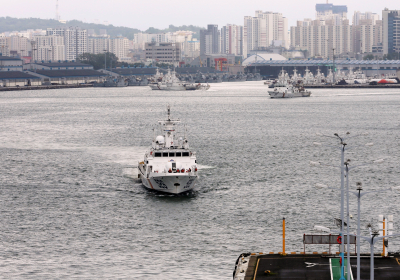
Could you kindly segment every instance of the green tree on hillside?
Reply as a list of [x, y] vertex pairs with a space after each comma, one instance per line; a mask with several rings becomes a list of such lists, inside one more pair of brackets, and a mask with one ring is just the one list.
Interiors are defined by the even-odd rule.
[[[41, 29], [67, 27], [73, 26], [74, 27], [79, 27], [83, 29], [93, 29], [97, 35], [99, 34], [101, 29], [105, 29], [110, 37], [115, 37], [119, 35], [126, 37], [131, 40], [134, 38], [134, 34], [141, 32], [139, 29], [126, 27], [91, 23], [87, 23], [77, 20], [73, 20], [69, 21], [65, 24], [53, 19], [24, 18], [0, 17], [0, 33], [4, 32], [21, 31], [32, 29]], [[169, 25], [169, 27], [165, 29], [156, 29], [152, 27], [145, 31], [149, 33], [159, 33], [172, 32], [180, 30], [185, 30], [197, 32], [193, 37], [199, 39], [200, 30], [204, 28], [191, 25], [187, 26], [186, 25], [180, 26]]]

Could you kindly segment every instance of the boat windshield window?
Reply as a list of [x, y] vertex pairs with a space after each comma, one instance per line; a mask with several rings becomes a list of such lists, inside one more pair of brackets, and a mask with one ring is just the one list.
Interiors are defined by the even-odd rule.
[[175, 153], [174, 152], [170, 152], [169, 155], [169, 157], [175, 157]]
[[168, 157], [168, 152], [163, 152], [162, 155], [164, 157]]
[[160, 152], [156, 152], [155, 155], [155, 157], [161, 157], [161, 153]]
[[176, 152], [176, 157], [181, 157], [181, 152]]
[[188, 156], [187, 157], [189, 156], [189, 152], [184, 152], [183, 151], [182, 156], [184, 157]]

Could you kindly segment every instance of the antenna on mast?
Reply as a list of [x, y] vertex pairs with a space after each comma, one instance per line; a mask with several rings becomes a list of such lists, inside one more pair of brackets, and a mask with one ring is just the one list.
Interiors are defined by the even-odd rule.
[[59, 11], [58, 0], [56, 0], [56, 16], [55, 20], [59, 21], [60, 20]]
[[170, 105], [167, 105], [168, 117], [169, 122], [170, 120]]

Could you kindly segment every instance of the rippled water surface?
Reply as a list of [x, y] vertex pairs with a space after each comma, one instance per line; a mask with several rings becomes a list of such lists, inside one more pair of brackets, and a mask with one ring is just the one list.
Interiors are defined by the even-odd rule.
[[[355, 168], [350, 174], [351, 189], [360, 180], [367, 191], [399, 186], [400, 89], [331, 90], [314, 88], [311, 98], [271, 100], [262, 82], [213, 84], [208, 92], [161, 92], [143, 88], [104, 89], [100, 88], [13, 92], [0, 92], [0, 138], [1, 180], [0, 279], [59, 279], [65, 278], [108, 279], [231, 279], [236, 259], [241, 252], [277, 252], [281, 250], [281, 219], [285, 216], [287, 223], [287, 251], [303, 251], [302, 234], [311, 232], [314, 225], [333, 226], [332, 219], [339, 216], [339, 191], [314, 188], [316, 182], [335, 187], [340, 186], [340, 174], [334, 167], [311, 167], [308, 162], [315, 161], [338, 165], [341, 153], [335, 147], [313, 146], [313, 141], [336, 146], [336, 139], [317, 137], [316, 132], [329, 134], [350, 132], [354, 134], [367, 131], [369, 135], [349, 140], [348, 145], [354, 147], [346, 155], [353, 165], [381, 158], [386, 158], [384, 164]], [[156, 122], [165, 118], [167, 104], [171, 105], [173, 117], [179, 118], [186, 124], [191, 147], [197, 151], [200, 178], [195, 191], [181, 196], [173, 196], [150, 192], [143, 188], [137, 178], [137, 164], [150, 144]], [[377, 214], [394, 214], [395, 232], [400, 230], [400, 191], [363, 196], [362, 202], [362, 224], [372, 222], [377, 226]], [[389, 243], [390, 251], [400, 251], [400, 238]], [[350, 213], [356, 218], [356, 199], [352, 196]], [[310, 251], [327, 251], [326, 247], [306, 247]], [[373, 141], [373, 147], [364, 146]], [[369, 250], [364, 244], [363, 251]]]

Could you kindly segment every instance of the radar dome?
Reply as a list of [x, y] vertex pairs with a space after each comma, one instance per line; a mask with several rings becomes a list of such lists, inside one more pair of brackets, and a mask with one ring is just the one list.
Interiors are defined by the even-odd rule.
[[160, 135], [161, 136], [157, 136], [156, 138], [156, 142], [160, 144], [164, 144], [164, 137]]

